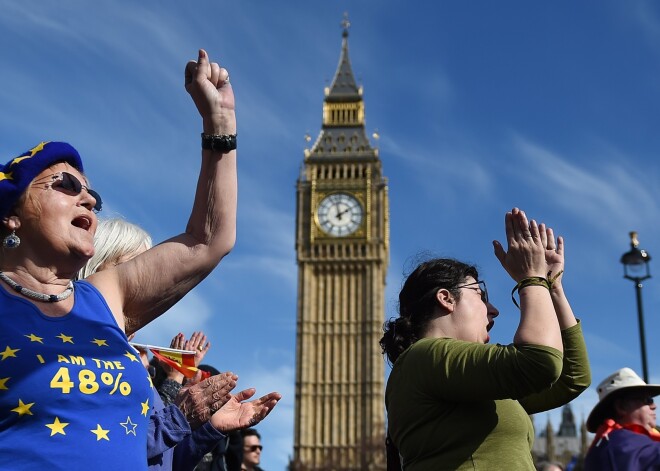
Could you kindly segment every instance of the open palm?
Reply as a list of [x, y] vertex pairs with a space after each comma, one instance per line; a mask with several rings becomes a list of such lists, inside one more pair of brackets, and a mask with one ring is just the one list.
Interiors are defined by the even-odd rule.
[[546, 227], [544, 223], [539, 226], [542, 244], [545, 248], [545, 257], [548, 270], [548, 279], [551, 280], [556, 277], [557, 277], [553, 282], [560, 282], [564, 267], [564, 242], [562, 236], [558, 237], [555, 242], [555, 237], [552, 228]]
[[215, 412], [211, 418], [211, 424], [218, 430], [225, 433], [253, 426], [257, 424], [267, 416], [281, 398], [281, 394], [273, 392], [252, 401], [248, 401], [257, 391], [253, 388], [249, 388], [231, 396], [228, 402]]
[[230, 372], [222, 373], [200, 381], [202, 372], [198, 372], [195, 377], [188, 381], [186, 385], [182, 388], [176, 398], [175, 403], [186, 417], [190, 425], [193, 430], [200, 426], [211, 418], [214, 413], [222, 408], [233, 396], [230, 392], [236, 386], [237, 376]]

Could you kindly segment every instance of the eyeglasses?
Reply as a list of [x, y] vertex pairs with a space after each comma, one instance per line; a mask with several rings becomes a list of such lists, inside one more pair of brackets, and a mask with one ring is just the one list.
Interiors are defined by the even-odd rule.
[[[46, 188], [60, 188], [65, 191], [78, 195], [84, 188], [96, 201], [93, 210], [98, 213], [102, 208], [102, 200], [99, 193], [82, 184], [77, 177], [67, 172], [59, 172], [44, 178], [44, 180], [50, 180], [46, 182]], [[35, 183], [44, 183], [42, 180]]]
[[[476, 291], [480, 291], [481, 300], [485, 303], [489, 302], [488, 294], [486, 286], [485, 281], [479, 280], [474, 282], [458, 286], [455, 288], [460, 289], [464, 288], [471, 289]], [[477, 284], [479, 286], [473, 286]]]
[[249, 452], [253, 452], [258, 451], [256, 450], [262, 451], [263, 447], [262, 445], [252, 445], [250, 446], [246, 446], [245, 445], [244, 450]]
[[643, 397], [633, 397], [632, 400], [641, 402], [644, 405], [650, 405], [654, 404], [654, 398], [650, 396], [645, 396]]

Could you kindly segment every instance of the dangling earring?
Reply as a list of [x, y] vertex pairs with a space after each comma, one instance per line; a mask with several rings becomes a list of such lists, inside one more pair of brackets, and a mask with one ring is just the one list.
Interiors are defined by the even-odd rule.
[[6, 236], [3, 241], [3, 247], [9, 249], [13, 249], [17, 248], [20, 244], [20, 238], [16, 235], [15, 230], [12, 233]]

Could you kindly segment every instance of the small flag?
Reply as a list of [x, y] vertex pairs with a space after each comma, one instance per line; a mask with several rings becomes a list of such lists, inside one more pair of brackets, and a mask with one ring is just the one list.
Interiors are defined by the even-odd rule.
[[[191, 350], [184, 350], [141, 344], [130, 342], [130, 344], [139, 349], [150, 350], [155, 357], [160, 361], [170, 366], [183, 374], [186, 378], [193, 378], [199, 369], [195, 365], [194, 361], [196, 352]], [[202, 380], [208, 378], [210, 375], [207, 371], [202, 371]]]

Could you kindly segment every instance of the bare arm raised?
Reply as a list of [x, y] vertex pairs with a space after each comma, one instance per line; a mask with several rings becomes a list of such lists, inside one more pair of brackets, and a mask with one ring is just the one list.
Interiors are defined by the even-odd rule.
[[[495, 254], [505, 269], [516, 283], [526, 278], [533, 277], [543, 277], [547, 276], [548, 266], [546, 261], [547, 233], [542, 237], [539, 227], [533, 219], [530, 223], [524, 212], [515, 207], [511, 212], [506, 213], [505, 222], [508, 247], [506, 252], [499, 242], [494, 241]], [[520, 302], [521, 316], [519, 325], [514, 337], [514, 344], [532, 344], [549, 346], [563, 352], [560, 329], [557, 317], [549, 291], [544, 286], [529, 286], [520, 290]]]
[[[201, 166], [192, 210], [185, 232], [158, 245], [127, 262], [90, 276], [88, 280], [100, 290], [108, 303], [119, 325], [128, 333], [136, 331], [166, 311], [209, 274], [234, 245], [236, 236], [237, 181], [236, 170], [236, 150], [224, 153], [212, 150], [202, 150]], [[202, 118], [204, 134], [223, 135], [236, 134], [236, 125], [234, 95], [227, 71], [216, 63], [211, 63], [206, 52], [200, 49], [198, 60], [188, 62], [185, 71], [185, 88], [191, 96]]]
[[564, 251], [564, 239], [560, 236], [555, 240], [553, 230], [541, 223], [540, 228], [543, 247], [546, 247], [546, 260], [548, 267], [548, 276], [554, 280], [552, 284], [551, 295], [553, 303], [561, 330], [571, 327], [577, 323], [577, 321], [563, 289], [562, 280], [562, 276], [564, 269], [565, 258]]

